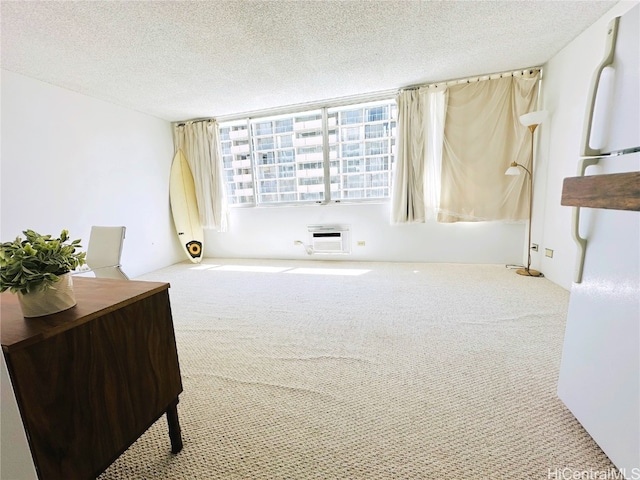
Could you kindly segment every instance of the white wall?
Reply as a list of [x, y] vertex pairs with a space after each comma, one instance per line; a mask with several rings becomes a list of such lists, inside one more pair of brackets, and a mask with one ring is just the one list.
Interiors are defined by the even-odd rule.
[[[507, 223], [497, 222], [444, 224], [435, 222], [390, 225], [390, 202], [376, 203], [284, 206], [270, 207], [230, 208], [230, 227], [228, 232], [205, 231], [205, 256], [228, 258], [259, 258], [364, 261], [474, 263], [510, 264], [522, 262], [522, 249], [525, 228], [522, 222]], [[309, 234], [307, 225], [334, 224], [349, 225], [350, 231], [351, 254], [347, 255], [307, 255], [303, 246], [293, 244], [298, 239], [309, 245]]]
[[[390, 215], [390, 203], [370, 204], [341, 204], [280, 207], [230, 208], [230, 230], [225, 233], [209, 231], [205, 233], [205, 256], [225, 257], [229, 258], [328, 259], [355, 261], [439, 262], [452, 263], [492, 263], [499, 264], [522, 263], [523, 223], [467, 223], [445, 224], [430, 221], [424, 224], [391, 225], [389, 221]], [[293, 243], [297, 239], [309, 244], [308, 224], [345, 224], [350, 226], [351, 236], [351, 254], [341, 256], [307, 255], [303, 247]], [[365, 241], [365, 246], [358, 246], [357, 241]]]
[[4, 355], [0, 355], [0, 396], [1, 400], [0, 439], [0, 478], [9, 480], [13, 479], [20, 480], [36, 480], [37, 476], [22, 422], [4, 358]]
[[[532, 266], [542, 271], [547, 278], [567, 289], [571, 288], [575, 262], [576, 249], [571, 232], [571, 207], [561, 206], [562, 183], [564, 178], [576, 175], [588, 92], [592, 76], [604, 53], [606, 29], [611, 18], [621, 15], [638, 3], [637, 1], [624, 1], [619, 3], [548, 62], [544, 68], [543, 91], [543, 108], [550, 112], [549, 120], [540, 126], [538, 160], [536, 180], [532, 242], [540, 244], [540, 252], [532, 256]], [[544, 257], [544, 248], [553, 249], [553, 258]], [[598, 173], [598, 167], [589, 167], [588, 173]]]
[[168, 183], [173, 150], [172, 131], [169, 122], [85, 96], [10, 72], [2, 70], [1, 85], [1, 208], [0, 239], [7, 242], [28, 228], [47, 234], [57, 234], [64, 228], [68, 229], [72, 238], [81, 238], [86, 249], [91, 225], [125, 225], [127, 229], [122, 260], [124, 270], [132, 277], [182, 260], [169, 210]]
[[[125, 225], [127, 229], [122, 260], [124, 270], [132, 277], [183, 260], [170, 215], [168, 197], [168, 180], [173, 151], [172, 133], [170, 123], [3, 70], [1, 80], [1, 147], [0, 240], [8, 242], [27, 228], [56, 235], [65, 227], [73, 238], [83, 238], [83, 248], [87, 246], [91, 225]], [[2, 478], [36, 479], [34, 468], [3, 360], [1, 373], [2, 407]]]

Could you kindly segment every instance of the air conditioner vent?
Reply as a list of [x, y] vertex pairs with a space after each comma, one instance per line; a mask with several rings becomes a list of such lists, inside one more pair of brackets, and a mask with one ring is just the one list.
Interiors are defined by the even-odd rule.
[[350, 254], [349, 230], [349, 226], [339, 225], [313, 225], [308, 227], [310, 239], [311, 250], [313, 254]]

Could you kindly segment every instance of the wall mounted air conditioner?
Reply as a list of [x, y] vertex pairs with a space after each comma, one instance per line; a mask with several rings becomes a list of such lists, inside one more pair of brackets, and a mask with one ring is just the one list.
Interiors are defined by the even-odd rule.
[[311, 254], [350, 254], [349, 226], [343, 225], [310, 225], [308, 228], [310, 239]]

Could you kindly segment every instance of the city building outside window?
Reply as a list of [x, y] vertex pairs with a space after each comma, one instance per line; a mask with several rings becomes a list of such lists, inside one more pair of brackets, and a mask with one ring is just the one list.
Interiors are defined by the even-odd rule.
[[392, 99], [372, 103], [324, 108], [290, 114], [220, 123], [220, 136], [229, 205], [245, 206], [302, 203], [323, 203], [343, 201], [355, 202], [387, 199], [390, 195], [395, 148], [396, 118], [396, 102]]

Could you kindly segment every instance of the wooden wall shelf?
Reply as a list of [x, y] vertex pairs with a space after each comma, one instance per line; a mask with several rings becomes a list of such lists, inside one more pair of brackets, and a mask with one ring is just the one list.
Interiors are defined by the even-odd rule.
[[640, 172], [595, 175], [564, 178], [561, 205], [568, 206], [625, 210], [640, 211]]

